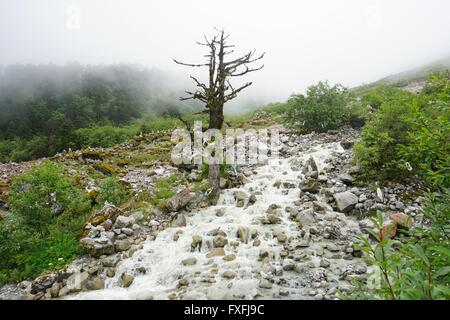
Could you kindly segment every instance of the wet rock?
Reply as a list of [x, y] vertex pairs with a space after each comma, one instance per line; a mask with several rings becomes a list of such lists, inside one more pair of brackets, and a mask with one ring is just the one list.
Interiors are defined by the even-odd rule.
[[225, 208], [219, 208], [221, 209], [217, 209], [216, 212], [216, 216], [221, 217], [225, 214]]
[[320, 267], [327, 268], [330, 266], [330, 262], [329, 261], [325, 259], [321, 259], [319, 265]]
[[89, 280], [89, 274], [86, 272], [82, 272], [80, 273], [78, 272], [73, 274], [67, 279], [66, 286], [70, 292], [78, 292], [82, 290], [85, 286]]
[[186, 266], [191, 266], [196, 264], [197, 263], [197, 259], [194, 257], [190, 257], [192, 258], [189, 258], [182, 260], [182, 264]]
[[226, 270], [228, 271], [223, 272], [222, 276], [227, 279], [231, 279], [230, 280], [235, 278], [236, 277], [236, 273], [232, 271]]
[[256, 195], [254, 193], [250, 195], [248, 203], [250, 205], [254, 205], [252, 204], [256, 203], [257, 199]]
[[173, 241], [178, 241], [179, 238], [183, 232], [181, 231], [183, 230], [178, 230], [174, 235], [173, 237]]
[[336, 202], [336, 204], [338, 208], [341, 212], [348, 212], [352, 210], [358, 202], [358, 197], [354, 194], [348, 191], [344, 191], [346, 192], [337, 193], [333, 195], [334, 198]]
[[177, 214], [174, 220], [172, 221], [171, 226], [171, 227], [176, 228], [186, 227], [186, 219], [184, 215], [182, 214]]
[[248, 196], [244, 191], [240, 190], [234, 192], [234, 196], [236, 201], [236, 206], [239, 207], [243, 207], [245, 204], [246, 199], [247, 201]]
[[317, 180], [313, 178], [308, 178], [300, 183], [299, 187], [301, 191], [305, 192], [316, 193], [319, 191], [319, 185]]
[[180, 287], [187, 286], [189, 285], [189, 281], [187, 279], [183, 278], [184, 279], [179, 280], [178, 285]]
[[270, 224], [277, 224], [281, 222], [281, 219], [277, 216], [274, 214], [268, 214], [267, 216], [267, 220], [269, 223]]
[[110, 278], [113, 278], [114, 277], [116, 273], [116, 269], [114, 267], [110, 267], [106, 269], [106, 276]]
[[248, 243], [249, 237], [249, 229], [246, 227], [239, 227], [237, 231], [237, 236], [240, 240], [240, 241], [244, 243]]
[[191, 251], [194, 252], [197, 248], [199, 252], [201, 251], [202, 243], [203, 240], [201, 236], [197, 235], [193, 235], [195, 236], [192, 236]]
[[104, 289], [105, 285], [105, 283], [103, 279], [99, 277], [94, 277], [94, 278], [88, 281], [86, 285], [86, 289], [89, 290], [97, 290]]
[[298, 213], [296, 219], [302, 227], [311, 226], [309, 225], [314, 225], [316, 220], [314, 216], [314, 212], [313, 209], [307, 209]]
[[59, 282], [55, 282], [52, 286], [49, 291], [52, 298], [55, 298], [59, 296], [60, 291], [62, 287], [62, 286]]
[[227, 246], [228, 242], [227, 238], [221, 235], [217, 235], [219, 236], [215, 236], [213, 240], [213, 245], [215, 248]]
[[224, 248], [222, 247], [218, 248], [215, 248], [210, 251], [206, 256], [208, 258], [210, 258], [220, 256], [224, 256], [225, 254]]
[[354, 143], [353, 141], [348, 140], [344, 140], [340, 142], [340, 144], [343, 148], [347, 150], [347, 149], [351, 149], [353, 147]]
[[128, 274], [124, 272], [121, 276], [120, 278], [122, 282], [122, 286], [125, 288], [130, 287], [134, 280], [134, 278], [133, 276]]
[[223, 257], [224, 262], [225, 261], [232, 261], [236, 259], [236, 255], [234, 254], [229, 254]]
[[310, 157], [306, 162], [302, 170], [302, 173], [306, 176], [316, 179], [317, 179], [318, 175], [318, 168], [316, 163], [313, 157]]
[[270, 289], [274, 286], [273, 285], [269, 280], [265, 279], [261, 279], [259, 283], [259, 287], [265, 289]]

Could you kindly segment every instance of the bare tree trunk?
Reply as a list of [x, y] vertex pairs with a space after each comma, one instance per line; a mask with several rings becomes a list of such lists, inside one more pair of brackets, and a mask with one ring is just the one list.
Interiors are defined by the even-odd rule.
[[220, 194], [220, 164], [210, 164], [209, 166], [208, 179], [209, 185], [211, 189], [211, 194], [210, 192], [209, 198], [210, 202], [214, 205], [217, 204], [218, 199]]

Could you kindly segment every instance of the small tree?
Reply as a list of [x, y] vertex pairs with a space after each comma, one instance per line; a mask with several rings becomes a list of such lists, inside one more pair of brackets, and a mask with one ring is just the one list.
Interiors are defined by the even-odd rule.
[[290, 107], [288, 115], [288, 120], [293, 126], [297, 126], [307, 131], [314, 131], [323, 132], [331, 129], [335, 129], [341, 126], [345, 118], [345, 108], [350, 100], [350, 94], [347, 89], [340, 85], [331, 86], [326, 82], [319, 82], [318, 84], [308, 87], [306, 95], [298, 94], [291, 97], [288, 102]]
[[[188, 96], [181, 98], [181, 100], [195, 99], [205, 103], [205, 113], [209, 113], [209, 129], [222, 129], [224, 118], [223, 108], [225, 103], [237, 97], [238, 93], [250, 86], [253, 82], [247, 82], [237, 87], [233, 86], [230, 80], [235, 77], [240, 77], [252, 72], [260, 70], [265, 66], [263, 65], [253, 68], [249, 66], [264, 57], [264, 53], [255, 57], [255, 50], [250, 51], [246, 54], [240, 57], [227, 60], [226, 57], [234, 52], [233, 45], [227, 44], [228, 35], [223, 30], [219, 30], [216, 35], [208, 39], [205, 35], [205, 42], [201, 43], [197, 42], [198, 45], [207, 47], [209, 52], [206, 56], [207, 62], [199, 64], [184, 63], [174, 59], [174, 62], [181, 65], [192, 67], [206, 67], [208, 70], [208, 83], [203, 83], [193, 76], [190, 76], [197, 86], [197, 90], [193, 91], [186, 91]], [[209, 168], [208, 176], [213, 198], [217, 196], [219, 191], [220, 171], [219, 164], [211, 164]]]

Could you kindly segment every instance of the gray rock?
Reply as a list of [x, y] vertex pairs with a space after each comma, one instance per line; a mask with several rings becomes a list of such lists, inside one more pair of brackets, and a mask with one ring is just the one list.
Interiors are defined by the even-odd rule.
[[118, 216], [115, 222], [114, 226], [116, 229], [120, 229], [130, 227], [135, 223], [134, 219], [133, 217], [121, 216], [123, 215], [119, 216]]
[[244, 243], [248, 243], [249, 237], [249, 229], [246, 227], [239, 227], [237, 231], [237, 237]]
[[227, 238], [221, 235], [218, 235], [214, 237], [213, 241], [213, 245], [215, 248], [227, 246], [228, 242]]
[[114, 242], [115, 248], [115, 250], [119, 252], [128, 250], [131, 246], [132, 243], [127, 239], [122, 239], [124, 240], [116, 240], [115, 244]]
[[273, 284], [269, 281], [266, 279], [261, 279], [259, 283], [259, 287], [265, 289], [271, 289], [273, 286]]
[[123, 287], [127, 288], [128, 287], [133, 283], [134, 279], [134, 277], [133, 276], [126, 273], [124, 273], [121, 275], [121, 279]]
[[179, 213], [172, 222], [171, 225], [171, 227], [177, 228], [181, 227], [185, 227], [186, 225], [186, 219], [184, 215]]
[[194, 257], [190, 257], [192, 258], [189, 258], [182, 260], [182, 264], [186, 266], [191, 266], [196, 264], [197, 263], [197, 259]]
[[336, 202], [338, 209], [342, 212], [348, 212], [352, 210], [358, 202], [358, 197], [352, 193], [348, 191], [344, 191], [346, 192], [337, 193], [333, 195], [334, 198]]
[[166, 206], [168, 210], [173, 211], [177, 211], [183, 208], [191, 201], [193, 197], [190, 192], [188, 188], [183, 188], [183, 189], [179, 191], [172, 197], [167, 201]]
[[339, 181], [340, 180], [347, 185], [352, 185], [354, 180], [352, 176], [347, 173], [345, 173], [338, 176]]

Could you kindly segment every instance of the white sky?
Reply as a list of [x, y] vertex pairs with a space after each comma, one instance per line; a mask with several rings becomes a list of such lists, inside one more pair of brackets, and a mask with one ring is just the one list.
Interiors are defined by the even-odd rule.
[[275, 100], [285, 100], [291, 93], [303, 91], [308, 85], [324, 79], [350, 86], [358, 85], [450, 55], [450, 0], [390, 0], [384, 1], [342, 0], [298, 1], [227, 0], [223, 1], [205, 0], [178, 1], [102, 0], [0, 0], [0, 64], [21, 63], [52, 63], [61, 64], [72, 61], [78, 61], [82, 63], [105, 64], [120, 62], [138, 63], [180, 73], [182, 77], [188, 77], [190, 70], [174, 64], [171, 59], [175, 58], [189, 62], [200, 62], [203, 50], [193, 43], [202, 39], [203, 34], [212, 34], [214, 27], [225, 28], [231, 35], [230, 39], [242, 52], [253, 48], [266, 52], [265, 69], [248, 77], [255, 82], [248, 91], [247, 96]]

